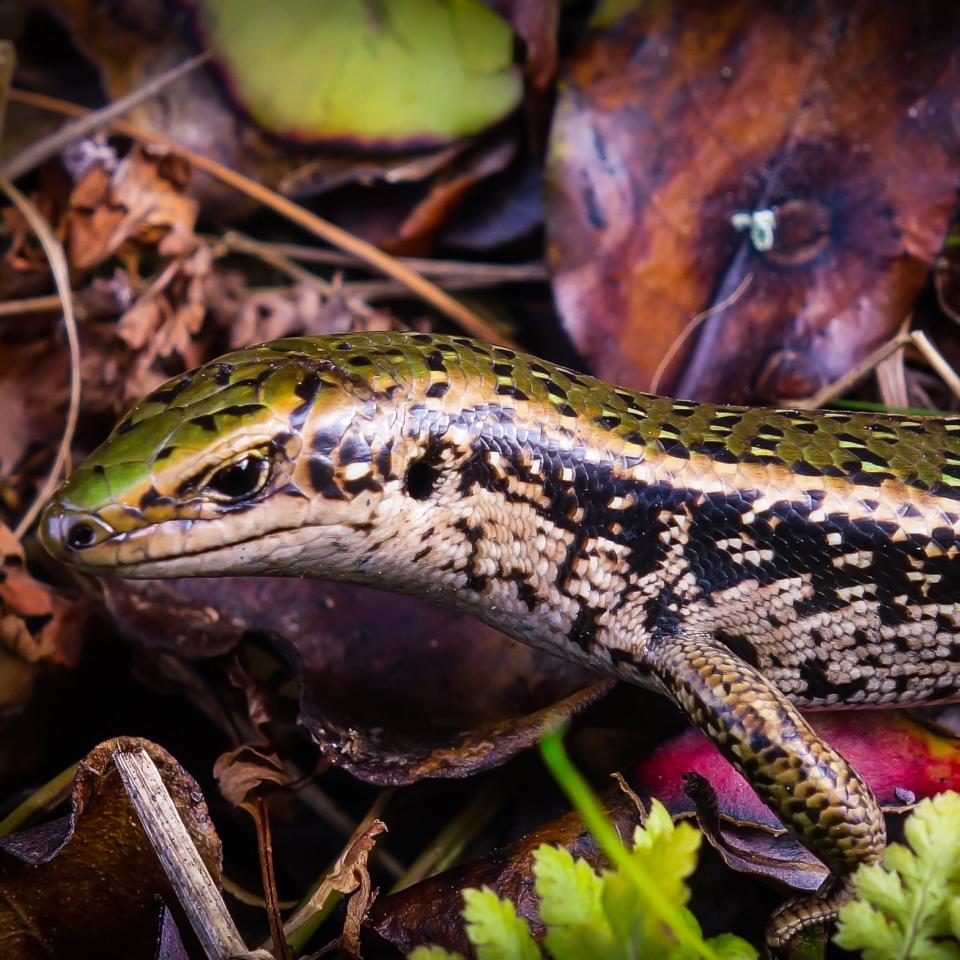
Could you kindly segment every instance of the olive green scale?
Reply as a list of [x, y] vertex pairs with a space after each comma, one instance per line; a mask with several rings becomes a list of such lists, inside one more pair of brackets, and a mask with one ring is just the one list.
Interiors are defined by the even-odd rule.
[[269, 408], [277, 398], [289, 395], [286, 362], [299, 357], [308, 365], [320, 361], [341, 369], [372, 390], [381, 391], [398, 382], [441, 384], [458, 380], [481, 394], [486, 390], [500, 405], [531, 403], [550, 406], [562, 420], [585, 423], [655, 454], [782, 466], [799, 474], [854, 479], [874, 486], [888, 477], [936, 494], [953, 496], [949, 488], [960, 487], [960, 417], [918, 417], [839, 411], [776, 410], [683, 401], [613, 387], [595, 378], [505, 349], [468, 338], [434, 335], [354, 334], [347, 338], [292, 338], [236, 352], [228, 358], [171, 381], [140, 405], [119, 425], [120, 432], [142, 421], [150, 421], [153, 429], [124, 445], [123, 455], [147, 455], [166, 425], [154, 420], [159, 413], [187, 411], [197, 428], [184, 440], [199, 446], [209, 441], [209, 429], [199, 418], [227, 418], [235, 410], [256, 404]]

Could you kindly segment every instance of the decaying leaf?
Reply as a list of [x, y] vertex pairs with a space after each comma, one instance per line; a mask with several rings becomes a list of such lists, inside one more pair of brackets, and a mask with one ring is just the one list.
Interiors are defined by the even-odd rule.
[[349, 896], [343, 930], [336, 944], [352, 957], [360, 957], [360, 937], [361, 925], [367, 915], [376, 895], [367, 866], [367, 861], [379, 836], [388, 830], [382, 820], [374, 819], [367, 827], [352, 838], [318, 888], [296, 912], [284, 926], [288, 934], [296, 929], [323, 907], [329, 897], [335, 892]]
[[[5, 960], [38, 960], [52, 956], [132, 960], [153, 958], [160, 901], [182, 917], [159, 862], [137, 819], [112, 760], [116, 752], [145, 749], [159, 769], [165, 785], [202, 858], [217, 885], [220, 881], [220, 844], [197, 784], [162, 747], [138, 738], [121, 738], [98, 745], [81, 763], [74, 781], [70, 813], [59, 820], [0, 838], [0, 926]], [[181, 932], [191, 929], [185, 919], [178, 925]]]
[[[960, 786], [960, 741], [922, 724], [903, 711], [817, 712], [804, 713], [814, 727], [868, 780], [881, 805], [888, 810], [900, 810], [918, 799]], [[731, 823], [748, 824], [782, 832], [782, 825], [759, 799], [744, 779], [726, 762], [706, 738], [691, 729], [659, 747], [639, 765], [632, 779], [642, 795], [659, 797], [674, 815], [693, 815], [696, 806], [684, 789], [683, 775], [693, 770], [706, 779], [718, 795], [720, 816]]]
[[0, 433], [0, 474], [8, 475], [18, 467], [29, 450], [40, 445], [46, 445], [62, 426], [66, 392], [67, 361], [65, 351], [58, 349], [55, 338], [41, 337], [31, 343], [17, 344], [0, 343], [0, 409], [4, 409], [4, 429]]
[[218, 757], [213, 770], [221, 793], [232, 805], [239, 806], [245, 804], [254, 795], [261, 796], [264, 787], [288, 786], [292, 779], [279, 757], [263, 745], [245, 744]]
[[[576, 814], [568, 813], [527, 834], [510, 846], [483, 859], [457, 867], [376, 901], [370, 912], [368, 927], [405, 954], [418, 945], [434, 944], [470, 955], [470, 947], [464, 931], [462, 916], [462, 890], [467, 887], [490, 887], [501, 897], [513, 901], [519, 916], [529, 924], [536, 939], [541, 941], [546, 931], [539, 914], [534, 886], [533, 853], [542, 843], [559, 844], [598, 869], [604, 861], [593, 839]], [[620, 836], [631, 836], [641, 817], [632, 800], [618, 789], [603, 795], [605, 807]]]
[[843, 15], [811, 1], [785, 6], [727, 0], [721, 3], [645, 4], [615, 25], [590, 35], [569, 63], [554, 125], [549, 167], [548, 235], [556, 301], [573, 338], [601, 377], [649, 390], [662, 360], [678, 341], [684, 344], [656, 386], [662, 391], [708, 400], [765, 400], [809, 396], [887, 339], [904, 319], [941, 244], [956, 196], [958, 132], [952, 119], [960, 85], [960, 57], [956, 44], [960, 7], [928, 0], [908, 5], [846, 4]]
[[103, 162], [95, 158], [73, 188], [61, 228], [71, 264], [80, 270], [93, 267], [112, 255], [128, 242], [157, 247], [160, 254], [169, 256], [187, 253], [194, 245], [193, 230], [197, 214], [197, 203], [184, 192], [190, 177], [190, 167], [180, 156], [158, 148], [136, 146], [111, 169]]
[[[611, 684], [554, 657], [513, 642], [477, 622], [407, 598], [339, 584], [307, 580], [245, 579], [108, 582], [107, 601], [122, 630], [136, 643], [195, 659], [223, 655], [246, 634], [260, 634], [287, 660], [301, 684], [300, 720], [330, 759], [362, 779], [383, 784], [407, 783], [427, 777], [463, 776], [498, 763], [533, 745], [545, 730], [603, 696]], [[169, 609], [178, 609], [177, 621], [171, 623]]]

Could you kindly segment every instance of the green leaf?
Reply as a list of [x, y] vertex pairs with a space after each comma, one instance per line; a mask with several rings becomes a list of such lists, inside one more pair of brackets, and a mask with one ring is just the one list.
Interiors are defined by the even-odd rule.
[[905, 823], [904, 835], [909, 845], [891, 844], [885, 853], [883, 865], [861, 866], [852, 878], [858, 898], [842, 906], [835, 943], [849, 950], [862, 950], [864, 960], [960, 960], [960, 943], [948, 939], [955, 914], [953, 906], [960, 892], [960, 794], [948, 792], [921, 802]]
[[237, 99], [254, 120], [273, 133], [303, 140], [336, 142], [367, 147], [410, 148], [441, 143], [472, 134], [503, 118], [518, 104], [523, 90], [520, 75], [513, 63], [513, 32], [506, 21], [479, 0], [287, 0], [277, 5], [254, 0], [201, 0], [197, 8], [198, 19]]
[[949, 908], [949, 917], [951, 926], [951, 930], [954, 938], [960, 941], [960, 896], [952, 896]]
[[632, 858], [647, 874], [658, 878], [660, 889], [667, 900], [678, 907], [684, 906], [690, 897], [686, 881], [695, 871], [702, 834], [687, 822], [674, 823], [670, 815], [660, 801], [654, 799], [644, 826], [635, 829]]
[[699, 934], [692, 934], [682, 909], [665, 895], [661, 888], [661, 879], [647, 871], [642, 861], [627, 851], [589, 786], [571, 763], [564, 750], [560, 731], [555, 731], [543, 739], [540, 746], [543, 759], [596, 839], [601, 849], [611, 862], [630, 880], [641, 896], [646, 910], [653, 915], [671, 931], [678, 942], [688, 948], [692, 956], [714, 960], [714, 953]]
[[613, 933], [605, 915], [602, 903], [604, 881], [584, 859], [574, 859], [568, 850], [543, 844], [533, 854], [534, 863], [535, 889], [540, 901], [540, 916], [548, 928], [543, 944], [554, 958], [592, 957], [598, 960], [616, 957]]
[[530, 932], [526, 922], [517, 915], [514, 905], [509, 901], [500, 899], [490, 888], [464, 890], [465, 908], [463, 914], [467, 924], [468, 937], [475, 948], [478, 960], [541, 960], [541, 953]]
[[725, 933], [710, 938], [706, 941], [714, 951], [719, 960], [758, 960], [758, 951], [754, 946], [745, 940], [731, 933]]
[[461, 954], [449, 952], [439, 947], [433, 946], [421, 946], [414, 949], [408, 956], [408, 960], [465, 960]]
[[661, 923], [652, 912], [635, 885], [628, 876], [619, 871], [614, 873], [606, 873], [603, 878], [603, 908], [619, 949], [611, 955], [618, 957], [662, 956], [669, 952], [675, 945], [670, 929]]

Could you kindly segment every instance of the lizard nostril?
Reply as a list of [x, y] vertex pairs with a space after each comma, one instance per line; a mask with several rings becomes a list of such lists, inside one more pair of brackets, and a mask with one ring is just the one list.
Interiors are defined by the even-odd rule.
[[74, 549], [80, 549], [92, 545], [97, 538], [97, 532], [91, 524], [83, 521], [79, 521], [71, 524], [66, 533], [66, 543], [69, 548]]

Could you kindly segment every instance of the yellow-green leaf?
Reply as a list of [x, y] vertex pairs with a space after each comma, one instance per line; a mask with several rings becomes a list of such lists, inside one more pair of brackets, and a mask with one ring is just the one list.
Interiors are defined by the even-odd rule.
[[861, 866], [852, 878], [858, 898], [842, 907], [835, 941], [846, 950], [862, 950], [864, 960], [960, 960], [960, 943], [950, 937], [954, 915], [953, 904], [960, 893], [960, 794], [948, 792], [921, 802], [905, 823], [904, 835], [910, 846], [891, 844], [885, 852], [883, 865]]
[[408, 960], [464, 960], [461, 954], [449, 952], [439, 947], [433, 946], [421, 946], [414, 949], [408, 956]]
[[510, 901], [502, 900], [489, 888], [478, 889], [465, 889], [464, 894], [465, 908], [463, 914], [467, 924], [468, 937], [475, 948], [478, 960], [541, 960], [541, 954], [525, 921], [518, 916], [514, 906]]
[[200, 24], [236, 98], [253, 119], [272, 132], [302, 140], [334, 142], [367, 147], [407, 148], [441, 143], [477, 132], [507, 115], [519, 102], [523, 84], [513, 61], [513, 33], [507, 22], [479, 0], [292, 0], [272, 4], [254, 0], [201, 0], [197, 7]]
[[535, 890], [540, 900], [539, 910], [541, 918], [548, 928], [544, 942], [546, 948], [553, 957], [589, 957], [603, 960], [616, 957], [613, 934], [602, 907], [603, 880], [584, 859], [575, 859], [566, 848], [541, 845], [534, 853]]

